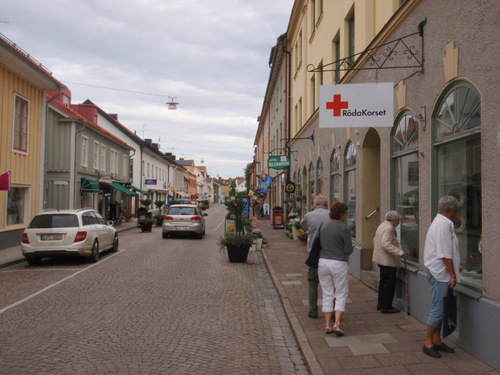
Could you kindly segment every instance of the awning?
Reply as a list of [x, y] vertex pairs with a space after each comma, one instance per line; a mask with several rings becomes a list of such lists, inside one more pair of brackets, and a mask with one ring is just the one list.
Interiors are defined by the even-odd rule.
[[94, 180], [89, 178], [81, 177], [81, 192], [88, 193], [99, 193], [100, 191], [99, 184], [98, 182]]
[[130, 185], [130, 188], [135, 191], [142, 193], [142, 194], [147, 196], [148, 194], [149, 196], [149, 192], [147, 191], [145, 191], [136, 187], [132, 185]]
[[119, 183], [117, 182], [112, 182], [108, 184], [115, 189], [124, 193], [125, 193], [127, 197], [138, 197], [138, 194], [129, 190]]

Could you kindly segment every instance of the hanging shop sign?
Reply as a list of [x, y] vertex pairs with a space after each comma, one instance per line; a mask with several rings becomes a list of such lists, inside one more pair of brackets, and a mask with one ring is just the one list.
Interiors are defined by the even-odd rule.
[[268, 167], [274, 169], [279, 170], [284, 169], [290, 166], [290, 161], [289, 157], [285, 156], [270, 156], [268, 160]]
[[385, 82], [383, 83], [347, 84], [331, 85], [324, 85], [320, 86], [320, 101], [319, 128], [340, 128], [363, 127], [393, 127], [394, 86], [392, 82]]
[[285, 187], [285, 191], [288, 193], [294, 193], [296, 185], [291, 181], [287, 179]]

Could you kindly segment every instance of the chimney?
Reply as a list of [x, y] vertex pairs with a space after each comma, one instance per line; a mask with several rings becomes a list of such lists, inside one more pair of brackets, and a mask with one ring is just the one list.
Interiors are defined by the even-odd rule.
[[145, 143], [149, 146], [152, 146], [152, 139], [144, 139]]

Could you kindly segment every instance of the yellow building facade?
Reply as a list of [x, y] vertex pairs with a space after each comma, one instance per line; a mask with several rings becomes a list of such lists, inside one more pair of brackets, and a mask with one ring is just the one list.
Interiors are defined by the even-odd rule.
[[46, 111], [45, 90], [57, 90], [62, 86], [50, 73], [6, 38], [0, 34], [0, 101], [1, 105], [0, 118], [0, 174], [11, 171], [11, 190], [0, 191], [0, 249], [20, 244], [21, 233], [35, 214], [42, 208], [42, 195], [44, 140], [44, 128]]

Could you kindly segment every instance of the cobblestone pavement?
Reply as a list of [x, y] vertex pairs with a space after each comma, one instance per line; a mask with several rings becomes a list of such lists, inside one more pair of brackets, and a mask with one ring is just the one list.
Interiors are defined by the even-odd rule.
[[207, 236], [202, 240], [161, 238], [160, 228], [154, 228], [152, 233], [141, 233], [137, 227], [120, 234], [120, 249], [118, 253], [105, 255], [95, 264], [90, 265], [78, 260], [47, 260], [35, 268], [23, 263], [0, 269], [0, 374], [284, 374], [304, 375], [308, 373], [286, 315], [260, 252], [252, 252], [249, 263], [237, 264], [228, 262], [216, 243], [220, 235], [224, 206], [217, 206], [209, 210]]

